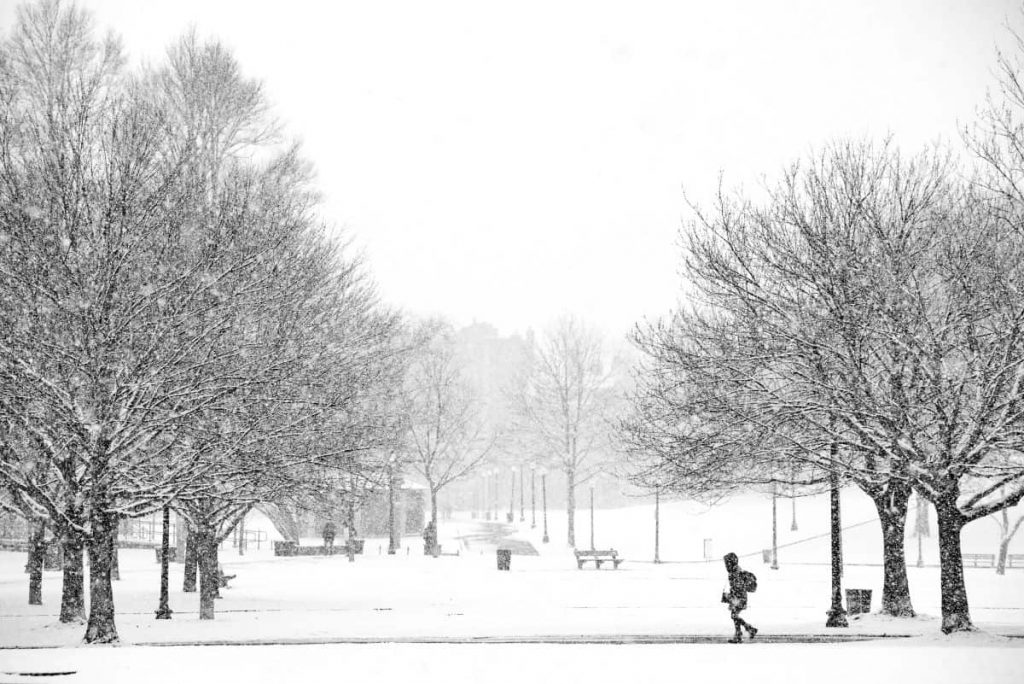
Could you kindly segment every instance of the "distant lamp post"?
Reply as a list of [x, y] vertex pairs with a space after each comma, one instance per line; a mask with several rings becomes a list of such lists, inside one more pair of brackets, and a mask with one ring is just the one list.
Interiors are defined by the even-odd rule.
[[508, 523], [512, 523], [514, 519], [515, 477], [516, 471], [515, 467], [510, 467], [510, 507], [507, 519]]
[[530, 463], [531, 477], [531, 529], [536, 529], [536, 464], [532, 462]]
[[778, 570], [777, 524], [777, 489], [776, 485], [773, 485], [772, 496], [772, 558], [771, 569]]
[[491, 468], [491, 474], [493, 482], [493, 495], [492, 500], [493, 514], [493, 518], [496, 523], [498, 520], [498, 501], [500, 488], [499, 487], [499, 475], [500, 471], [497, 467]]
[[400, 540], [398, 536], [395, 511], [396, 505], [396, 473], [395, 473], [397, 458], [393, 451], [388, 458], [389, 524], [389, 538], [388, 555], [395, 555], [400, 546]]
[[595, 550], [594, 517], [594, 488], [592, 484], [590, 487], [590, 546], [591, 550]]
[[792, 507], [792, 514], [791, 531], [797, 531], [798, 527], [796, 509], [796, 497], [791, 495]]
[[653, 561], [656, 565], [661, 563], [659, 552], [660, 538], [660, 488], [655, 488], [655, 507], [654, 514], [655, 528], [654, 551], [654, 559]]
[[489, 470], [485, 469], [481, 472], [480, 481], [481, 485], [480, 490], [480, 516], [486, 520], [490, 520], [491, 516], [489, 505], [489, 490], [488, 486]]
[[158, 609], [156, 612], [156, 619], [171, 619], [171, 615], [173, 611], [169, 608], [169, 589], [168, 585], [169, 561], [169, 532], [170, 526], [169, 515], [170, 509], [166, 504], [163, 508], [161, 551], [161, 573], [160, 596]]
[[524, 503], [525, 499], [525, 494], [524, 465], [521, 461], [519, 469], [520, 481], [520, 522], [525, 522], [525, 507]]
[[547, 472], [546, 468], [541, 468], [542, 492], [543, 522], [543, 532], [542, 543], [549, 543], [546, 497], [546, 476]]

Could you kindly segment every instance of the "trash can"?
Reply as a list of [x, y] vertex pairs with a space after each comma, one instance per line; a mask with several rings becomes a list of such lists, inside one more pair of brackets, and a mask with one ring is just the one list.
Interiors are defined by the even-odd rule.
[[497, 549], [497, 570], [510, 571], [511, 553], [511, 549]]
[[872, 591], [863, 589], [847, 589], [846, 593], [847, 613], [851, 615], [866, 613], [870, 613], [871, 605]]
[[[177, 548], [171, 545], [168, 549], [168, 562], [177, 562]], [[161, 555], [162, 549], [159, 547], [154, 548], [156, 563], [161, 563]]]

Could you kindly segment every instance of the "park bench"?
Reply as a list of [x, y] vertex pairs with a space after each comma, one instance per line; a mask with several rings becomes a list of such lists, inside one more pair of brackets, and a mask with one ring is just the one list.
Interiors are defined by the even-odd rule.
[[1007, 557], [1007, 567], [1013, 568], [1020, 567], [1024, 568], [1024, 554], [1009, 554]]
[[965, 567], [969, 565], [976, 568], [989, 568], [994, 567], [995, 559], [995, 554], [964, 553], [962, 556], [963, 564]]
[[574, 550], [578, 566], [578, 569], [582, 569], [586, 561], [593, 561], [597, 569], [600, 569], [602, 563], [607, 562], [613, 563], [613, 569], [617, 569], [618, 565], [625, 560], [618, 557], [618, 553], [615, 549], [601, 550], [592, 549], [588, 550]]
[[229, 588], [228, 582], [233, 579], [238, 575], [234, 574], [230, 575], [225, 574], [222, 567], [218, 566], [217, 572], [218, 580], [218, 584], [220, 588]]

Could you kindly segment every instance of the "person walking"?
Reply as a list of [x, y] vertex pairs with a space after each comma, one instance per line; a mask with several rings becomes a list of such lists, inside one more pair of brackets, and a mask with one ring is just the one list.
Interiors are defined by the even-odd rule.
[[734, 624], [735, 636], [728, 643], [740, 643], [742, 639], [742, 628], [746, 629], [751, 639], [755, 637], [758, 630], [743, 619], [739, 614], [747, 607], [748, 593], [755, 591], [757, 586], [756, 579], [753, 573], [740, 568], [737, 554], [730, 552], [723, 559], [727, 570], [729, 585], [728, 591], [722, 594], [722, 602], [730, 605], [730, 616]]
[[336, 527], [333, 521], [329, 521], [324, 525], [323, 532], [325, 555], [331, 555], [333, 551], [334, 540], [336, 535]]

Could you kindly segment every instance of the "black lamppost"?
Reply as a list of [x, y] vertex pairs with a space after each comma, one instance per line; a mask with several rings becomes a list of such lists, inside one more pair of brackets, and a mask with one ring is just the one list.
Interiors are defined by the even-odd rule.
[[170, 508], [166, 504], [163, 508], [161, 554], [161, 578], [159, 608], [156, 612], [156, 619], [171, 619], [171, 615], [173, 611], [169, 608], [169, 589], [168, 585], [169, 561], [169, 530], [170, 526], [169, 517]]
[[541, 469], [542, 487], [543, 524], [543, 532], [542, 543], [548, 543], [549, 541], [547, 518], [546, 497], [546, 476], [547, 472], [545, 467]]
[[498, 467], [491, 468], [491, 474], [493, 478], [493, 495], [492, 499], [493, 513], [493, 518], [496, 523], [498, 520], [497, 508], [500, 489], [499, 486], [499, 475], [500, 471]]
[[778, 570], [777, 535], [777, 485], [773, 485], [772, 496], [772, 558], [771, 569]]
[[488, 486], [489, 470], [485, 469], [481, 472], [480, 483], [481, 500], [480, 513], [482, 519], [490, 520], [489, 495]]
[[396, 459], [395, 454], [392, 452], [388, 459], [389, 499], [389, 538], [388, 555], [395, 555], [400, 545], [400, 541], [398, 537], [395, 511], [396, 503], [395, 499], [396, 475], [395, 471]]
[[515, 477], [516, 471], [514, 467], [510, 467], [510, 507], [507, 522], [512, 523], [514, 519], [514, 504], [515, 482]]
[[532, 462], [530, 463], [531, 477], [531, 529], [535, 529], [536, 527], [536, 464]]
[[659, 554], [660, 536], [660, 489], [656, 488], [655, 493], [655, 508], [654, 512], [655, 526], [654, 555], [654, 564], [660, 564], [661, 562]]
[[[827, 614], [826, 627], [848, 627], [845, 611], [842, 604], [841, 582], [842, 568], [840, 500], [839, 492], [838, 476], [834, 472], [830, 476], [830, 511], [831, 533], [831, 574], [832, 586], [831, 607]], [[838, 450], [837, 445], [833, 444], [832, 448], [834, 452]]]
[[590, 487], [590, 546], [591, 550], [595, 550], [594, 531], [594, 488], [592, 484]]
[[521, 462], [519, 467], [520, 481], [520, 522], [525, 522], [525, 504], [524, 506], [525, 495], [524, 464]]

